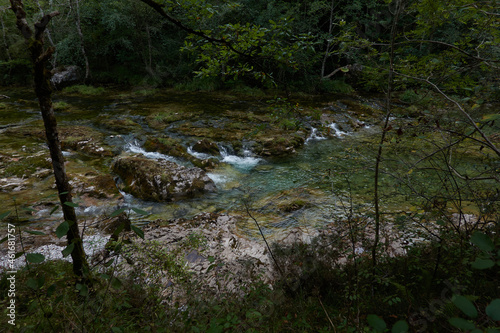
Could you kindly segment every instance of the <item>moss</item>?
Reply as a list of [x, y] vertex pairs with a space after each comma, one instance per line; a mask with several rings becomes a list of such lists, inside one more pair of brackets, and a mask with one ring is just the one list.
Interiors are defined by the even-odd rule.
[[53, 102], [53, 107], [55, 111], [64, 111], [70, 108], [70, 104], [67, 103], [63, 101]]
[[128, 118], [112, 119], [104, 117], [100, 117], [96, 119], [96, 124], [110, 130], [123, 134], [127, 134], [132, 131], [141, 129], [140, 125], [131, 119]]
[[46, 153], [39, 155], [33, 156], [29, 156], [25, 158], [20, 158], [10, 161], [5, 168], [3, 176], [12, 177], [10, 176], [23, 177], [29, 176], [41, 169], [51, 169], [52, 167], [51, 163], [49, 159], [49, 155], [47, 151]]
[[304, 208], [308, 208], [312, 206], [311, 203], [301, 199], [295, 199], [290, 202], [286, 203], [284, 203], [278, 206], [279, 209], [284, 212], [290, 212], [298, 210]]
[[164, 109], [153, 113], [146, 117], [146, 121], [151, 128], [158, 130], [162, 130], [166, 128], [168, 124], [178, 121], [183, 120], [189, 119], [191, 120], [196, 117], [197, 113], [195, 112], [190, 112], [179, 110], [174, 110]]
[[75, 85], [63, 89], [62, 93], [71, 94], [92, 95], [92, 96], [101, 95], [105, 93], [106, 93], [106, 89], [103, 87], [96, 87], [85, 85]]

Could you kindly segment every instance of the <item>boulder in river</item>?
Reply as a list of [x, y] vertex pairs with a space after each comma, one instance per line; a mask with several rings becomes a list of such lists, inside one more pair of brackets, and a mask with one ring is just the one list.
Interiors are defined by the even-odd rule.
[[172, 201], [185, 198], [189, 198], [207, 192], [213, 192], [216, 188], [214, 183], [201, 168], [188, 168], [167, 160], [153, 160], [137, 156], [126, 156], [117, 159], [112, 166], [113, 171], [121, 177], [124, 183], [123, 190], [141, 199], [160, 202], [165, 201]]
[[192, 149], [196, 152], [200, 153], [204, 153], [212, 155], [218, 155], [220, 152], [218, 147], [216, 143], [210, 140], [206, 139], [203, 139], [198, 141], [193, 145]]
[[52, 70], [52, 77], [50, 81], [56, 90], [60, 90], [63, 88], [79, 83], [81, 83], [82, 79], [81, 71], [79, 67], [74, 65], [70, 66], [66, 66], [58, 67]]

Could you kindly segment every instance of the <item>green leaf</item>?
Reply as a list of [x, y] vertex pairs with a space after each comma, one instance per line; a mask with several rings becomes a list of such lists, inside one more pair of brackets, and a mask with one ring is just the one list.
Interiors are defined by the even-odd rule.
[[105, 263], [104, 266], [107, 267], [111, 266], [111, 265], [114, 261], [114, 259], [111, 259]]
[[8, 240], [8, 236], [5, 237], [0, 240], [0, 244], [1, 244]]
[[85, 297], [89, 295], [89, 291], [87, 285], [82, 285], [82, 289], [81, 287], [79, 294], [80, 293], [81, 296]]
[[117, 216], [124, 212], [127, 209], [125, 208], [121, 208], [119, 209], [118, 209], [111, 213], [110, 218], [112, 218]]
[[71, 243], [71, 244], [67, 246], [64, 250], [62, 250], [63, 257], [66, 257], [72, 253], [74, 249], [75, 245], [75, 243]]
[[53, 295], [55, 291], [57, 286], [55, 285], [57, 284], [52, 284], [52, 285], [48, 287], [47, 292], [47, 296], [49, 297]]
[[51, 215], [56, 211], [59, 209], [59, 205], [55, 205], [57, 206], [53, 206], [55, 207], [50, 211], [49, 215]]
[[486, 313], [489, 317], [495, 321], [500, 321], [500, 299], [495, 299], [488, 305], [486, 309]]
[[482, 117], [482, 121], [487, 122], [487, 121], [491, 121], [495, 120], [500, 119], [500, 114], [487, 114], [489, 115], [485, 115]]
[[387, 327], [385, 321], [381, 318], [375, 315], [371, 314], [367, 316], [367, 320], [370, 326], [376, 330], [378, 332], [383, 332], [386, 328]]
[[473, 268], [482, 270], [483, 269], [487, 269], [493, 267], [495, 264], [495, 262], [489, 259], [485, 259], [477, 258], [476, 259], [472, 264], [472, 266]]
[[476, 328], [474, 324], [473, 323], [462, 318], [451, 318], [450, 320], [449, 318], [449, 323], [455, 327], [456, 327], [463, 330], [472, 330]]
[[40, 263], [44, 261], [45, 259], [44, 255], [43, 255], [39, 253], [28, 253], [27, 255], [26, 253], [26, 258], [29, 262], [34, 263]]
[[149, 213], [143, 210], [136, 208], [132, 207], [131, 209], [138, 214], [143, 215], [149, 215]]
[[477, 310], [473, 303], [466, 298], [466, 297], [459, 295], [453, 295], [452, 300], [453, 304], [459, 308], [463, 313], [469, 317], [474, 318], [476, 318], [478, 314]]
[[486, 333], [500, 333], [500, 331], [496, 329], [488, 329], [487, 328]]
[[75, 208], [79, 207], [78, 206], [78, 204], [71, 202], [68, 201], [64, 202], [64, 205]]
[[29, 287], [34, 290], [37, 290], [38, 288], [38, 284], [37, 280], [36, 280], [33, 278], [29, 278], [26, 283], [28, 287]]
[[29, 212], [36, 212], [36, 210], [29, 207], [23, 207], [22, 209]]
[[55, 232], [57, 237], [60, 238], [61, 238], [66, 235], [69, 230], [69, 223], [66, 221], [64, 221], [57, 227]]
[[113, 287], [113, 288], [118, 289], [122, 287], [122, 281], [115, 277], [113, 277], [111, 281], [111, 283]]
[[88, 289], [87, 285], [83, 284], [77, 283], [75, 287], [79, 292], [81, 296], [87, 296], [88, 294]]
[[6, 211], [8, 212], [1, 213], [0, 216], [0, 220], [2, 220], [6, 218], [11, 212], [12, 211]]
[[144, 231], [137, 227], [133, 225], [131, 225], [131, 229], [141, 238], [144, 239]]
[[37, 235], [47, 235], [43, 232], [37, 231], [25, 230], [27, 233]]
[[121, 328], [117, 327], [112, 327], [111, 329], [113, 333], [121, 333], [123, 332]]
[[42, 288], [45, 283], [45, 279], [44, 276], [39, 276], [41, 277], [37, 278], [37, 281], [38, 289]]
[[404, 333], [408, 332], [409, 328], [409, 326], [405, 320], [400, 320], [394, 324], [392, 328], [391, 333]]
[[490, 237], [483, 233], [478, 231], [477, 231], [472, 235], [471, 240], [471, 242], [477, 246], [482, 250], [486, 252], [492, 251], [494, 248], [494, 244]]

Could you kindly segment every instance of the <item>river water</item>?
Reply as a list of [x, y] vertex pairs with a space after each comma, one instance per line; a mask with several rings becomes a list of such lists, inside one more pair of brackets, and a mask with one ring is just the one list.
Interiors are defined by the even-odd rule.
[[[147, 211], [150, 215], [145, 217], [129, 212], [138, 225], [156, 219], [189, 218], [200, 212], [225, 212], [243, 216], [240, 228], [243, 234], [257, 237], [256, 227], [248, 212], [260, 222], [269, 238], [293, 227], [318, 228], [334, 221], [342, 221], [351, 209], [358, 214], [372, 214], [373, 182], [373, 170], [375, 159], [374, 143], [380, 132], [377, 126], [381, 113], [377, 113], [355, 131], [330, 120], [324, 121], [321, 131], [313, 123], [305, 124], [308, 132], [304, 146], [295, 153], [285, 157], [259, 157], [252, 152], [251, 145], [244, 141], [237, 150], [228, 142], [217, 142], [221, 153], [215, 157], [222, 163], [216, 168], [207, 172], [216, 185], [218, 191], [194, 199], [165, 203], [146, 202], [122, 192], [122, 198], [97, 200], [79, 207], [78, 214], [85, 219], [92, 220], [111, 213], [118, 208], [135, 207]], [[157, 93], [151, 96], [114, 91], [104, 96], [90, 97], [56, 94], [53, 101], [68, 103], [66, 109], [57, 112], [60, 126], [83, 126], [100, 133], [102, 140], [116, 155], [125, 152], [140, 154], [152, 159], [167, 159], [189, 166], [185, 160], [155, 152], [147, 152], [142, 145], [147, 136], [170, 135], [181, 140], [189, 153], [201, 158], [209, 157], [191, 150], [195, 138], [172, 131], [172, 127], [187, 120], [175, 121], [166, 129], [156, 130], [148, 126], [144, 118], [154, 110], [166, 107], [179, 112], [193, 112], [198, 122], [210, 123], [214, 128], [227, 121], [239, 121], [223, 115], [229, 112], [255, 112], [266, 107], [263, 101], [243, 100], [210, 94], [200, 94], [173, 92]], [[18, 89], [4, 92], [11, 97], [0, 104], [0, 139], [2, 159], [0, 198], [6, 205], [0, 212], [23, 206], [30, 207], [23, 220], [34, 225], [55, 223], [61, 219], [60, 213], [49, 214], [50, 206], [40, 204], [40, 196], [54, 194], [51, 176], [33, 177], [34, 171], [23, 174], [9, 169], [23, 161], [41, 163], [32, 156], [46, 153], [46, 147], [40, 139], [25, 132], [41, 124], [36, 102], [31, 91]], [[66, 150], [65, 154], [73, 166], [68, 171], [107, 173], [113, 157], [91, 158], [81, 152]], [[395, 180], [383, 175], [381, 184], [386, 189], [383, 204], [384, 210], [403, 211], [410, 209], [415, 204], [404, 190], [396, 189]], [[101, 119], [131, 119], [134, 126], [130, 131], [113, 129], [100, 123]], [[309, 99], [302, 104], [314, 105], [320, 111], [330, 104], [327, 96], [316, 101]], [[373, 105], [372, 110], [380, 109], [380, 100], [372, 99], [364, 102]], [[396, 161], [386, 165], [384, 170], [396, 169], [401, 165]], [[17, 187], [12, 184], [17, 181], [26, 185]], [[346, 105], [337, 103], [341, 111]]]

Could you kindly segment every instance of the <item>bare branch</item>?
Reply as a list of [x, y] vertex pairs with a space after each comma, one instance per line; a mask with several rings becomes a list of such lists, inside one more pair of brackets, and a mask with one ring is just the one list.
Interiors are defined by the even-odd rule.
[[450, 97], [440, 89], [437, 85], [433, 83], [427, 78], [425, 79], [404, 74], [400, 73], [394, 71], [394, 73], [398, 75], [427, 83], [431, 86], [440, 94], [446, 99], [457, 106], [457, 107], [461, 112], [468, 120], [469, 122], [474, 128], [481, 136], [484, 140], [484, 144], [494, 151], [500, 157], [500, 149], [494, 145], [488, 137], [479, 127], [469, 114], [457, 101]]
[[155, 1], [149, 0], [139, 0], [151, 7], [156, 11], [163, 17], [181, 29], [189, 33], [196, 35], [205, 39], [212, 43], [220, 44], [224, 45], [228, 47], [233, 51], [241, 55], [248, 56], [240, 51], [234, 49], [228, 41], [224, 39], [215, 38], [206, 34], [202, 31], [193, 29], [188, 27], [179, 20], [169, 15], [164, 9], [164, 5], [160, 4]]
[[[460, 52], [471, 58], [484, 62], [500, 62], [500, 60], [488, 59], [483, 58], [476, 56], [475, 56], [460, 48], [452, 44], [451, 44], [444, 42], [432, 40], [406, 40], [408, 41], [398, 42], [393, 45], [401, 45], [415, 43], [426, 43], [442, 45], [447, 47], [452, 48]], [[388, 46], [391, 44], [385, 43], [375, 43], [371, 45], [382, 46]]]

